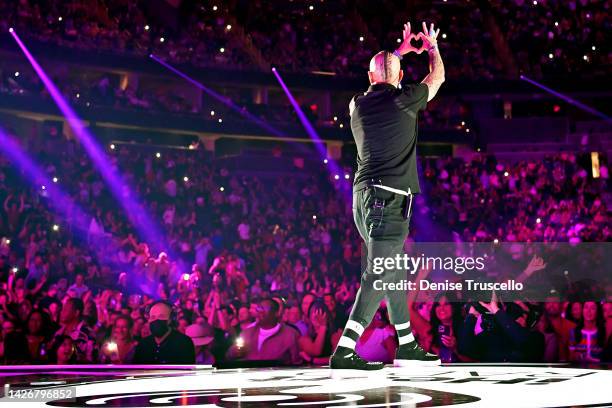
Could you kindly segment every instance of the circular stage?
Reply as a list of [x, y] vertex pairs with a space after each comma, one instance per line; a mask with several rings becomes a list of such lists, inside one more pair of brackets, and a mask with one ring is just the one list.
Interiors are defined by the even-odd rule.
[[349, 370], [331, 370], [327, 368], [277, 369], [248, 369], [218, 370], [205, 366], [154, 367], [150, 366], [129, 367], [125, 366], [35, 366], [3, 368], [0, 374], [3, 385], [3, 397], [1, 403], [21, 402], [21, 406], [94, 407], [117, 406], [126, 407], [173, 406], [226, 407], [333, 407], [344, 406], [367, 407], [435, 407], [450, 406], [475, 407], [612, 407], [612, 372], [607, 370], [572, 368], [562, 366], [486, 365], [447, 365], [435, 367], [388, 367], [380, 371], [368, 372]]

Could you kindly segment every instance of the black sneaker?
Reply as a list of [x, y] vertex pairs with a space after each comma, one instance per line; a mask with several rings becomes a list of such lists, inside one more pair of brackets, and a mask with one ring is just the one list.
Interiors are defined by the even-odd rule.
[[345, 369], [368, 370], [378, 370], [384, 368], [384, 363], [380, 362], [369, 362], [363, 359], [354, 352], [345, 356], [333, 354], [330, 358], [330, 368], [335, 369]]
[[424, 350], [417, 344], [412, 347], [410, 343], [397, 348], [394, 362], [394, 366], [404, 366], [416, 363], [425, 363], [425, 365], [438, 365], [442, 363], [436, 354], [429, 353]]

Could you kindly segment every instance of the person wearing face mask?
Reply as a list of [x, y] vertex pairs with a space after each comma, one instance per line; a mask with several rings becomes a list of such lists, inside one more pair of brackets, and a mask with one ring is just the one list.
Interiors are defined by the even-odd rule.
[[148, 321], [151, 335], [144, 338], [137, 345], [134, 354], [133, 364], [195, 364], [195, 355], [194, 344], [191, 338], [175, 330], [171, 323], [171, 316], [173, 312], [171, 305], [164, 301], [156, 301], [150, 307]]

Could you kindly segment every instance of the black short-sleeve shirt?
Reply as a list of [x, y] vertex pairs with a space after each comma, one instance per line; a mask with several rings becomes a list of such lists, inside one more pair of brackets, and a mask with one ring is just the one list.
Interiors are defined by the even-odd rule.
[[364, 189], [370, 179], [380, 180], [384, 185], [404, 191], [420, 192], [416, 163], [416, 151], [418, 124], [418, 112], [426, 108], [428, 96], [428, 87], [423, 83], [408, 85], [401, 89], [389, 84], [384, 83], [371, 85], [366, 93], [356, 95], [353, 99], [355, 107], [351, 115], [351, 129], [357, 148], [357, 170], [354, 181], [354, 190]]

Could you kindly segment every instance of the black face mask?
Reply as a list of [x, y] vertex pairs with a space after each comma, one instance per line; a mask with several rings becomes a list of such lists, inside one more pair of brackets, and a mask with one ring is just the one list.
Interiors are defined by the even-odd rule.
[[156, 337], [160, 337], [164, 336], [167, 332], [169, 328], [168, 321], [166, 320], [156, 320], [149, 323], [150, 329], [152, 334]]

